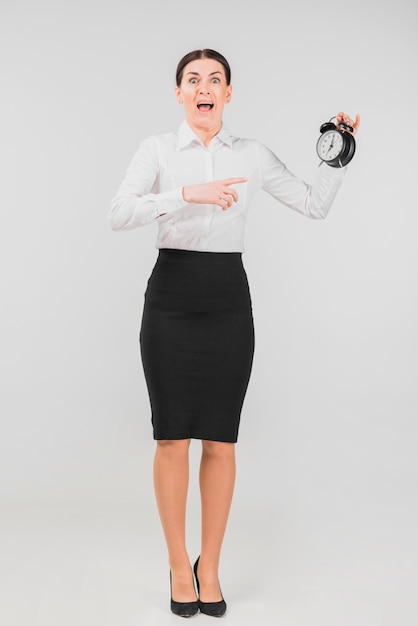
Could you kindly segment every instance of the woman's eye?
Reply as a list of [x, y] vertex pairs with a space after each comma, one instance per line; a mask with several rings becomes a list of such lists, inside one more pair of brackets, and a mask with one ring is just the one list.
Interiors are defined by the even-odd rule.
[[196, 84], [197, 83], [197, 79], [195, 78], [191, 78], [189, 82], [193, 84]]
[[215, 78], [211, 81], [214, 83], [220, 83], [220, 79], [219, 78]]

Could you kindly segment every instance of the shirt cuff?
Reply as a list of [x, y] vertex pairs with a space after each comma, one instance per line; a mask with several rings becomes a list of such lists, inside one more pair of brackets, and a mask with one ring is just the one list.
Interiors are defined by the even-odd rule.
[[176, 189], [165, 192], [158, 195], [157, 217], [171, 213], [185, 207], [188, 203], [184, 200], [182, 191], [182, 187]]

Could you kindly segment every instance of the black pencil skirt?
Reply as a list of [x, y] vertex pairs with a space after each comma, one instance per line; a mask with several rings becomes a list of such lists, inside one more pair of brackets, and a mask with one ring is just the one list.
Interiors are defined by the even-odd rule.
[[241, 411], [251, 372], [254, 348], [254, 329], [250, 293], [241, 253], [198, 252], [172, 249], [161, 249], [148, 283], [140, 333], [141, 354], [151, 405], [154, 439], [183, 439], [190, 438], [230, 442], [237, 442]]

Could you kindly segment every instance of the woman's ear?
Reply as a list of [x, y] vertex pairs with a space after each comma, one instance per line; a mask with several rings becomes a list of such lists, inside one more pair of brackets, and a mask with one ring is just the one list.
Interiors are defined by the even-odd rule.
[[175, 92], [177, 100], [181, 105], [183, 102], [183, 100], [181, 96], [181, 92], [180, 88], [176, 86], [175, 88]]
[[232, 93], [232, 87], [230, 84], [227, 89], [226, 98], [226, 103], [229, 103], [231, 99]]

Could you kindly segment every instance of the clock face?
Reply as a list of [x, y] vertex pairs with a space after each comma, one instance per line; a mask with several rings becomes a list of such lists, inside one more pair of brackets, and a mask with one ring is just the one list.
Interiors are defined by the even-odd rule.
[[331, 161], [339, 156], [343, 148], [343, 139], [342, 134], [335, 130], [329, 130], [322, 134], [319, 139], [317, 145], [317, 152], [319, 157], [324, 161]]

